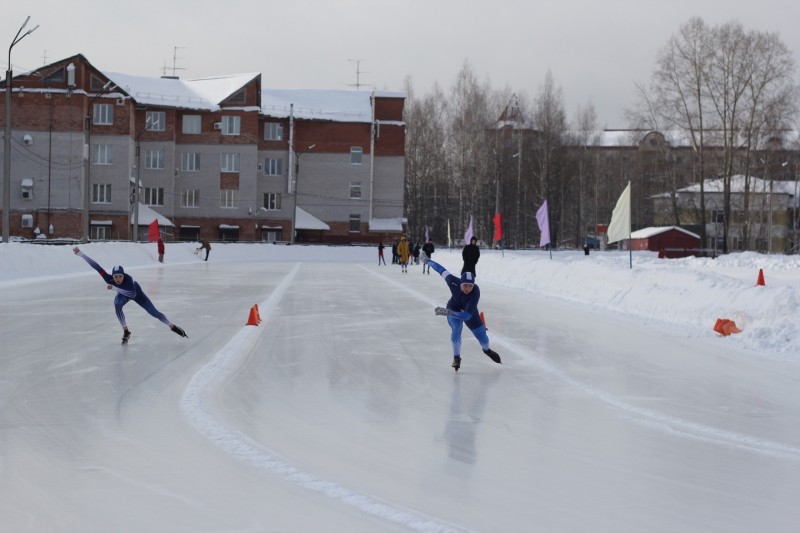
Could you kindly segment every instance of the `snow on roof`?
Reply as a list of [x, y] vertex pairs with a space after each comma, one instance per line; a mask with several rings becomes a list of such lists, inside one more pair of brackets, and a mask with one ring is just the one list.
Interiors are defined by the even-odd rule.
[[[138, 221], [139, 225], [149, 225], [153, 220], [157, 220], [159, 226], [166, 226], [173, 227], [174, 225], [169, 219], [154, 210], [145, 204], [139, 203], [138, 206]], [[131, 216], [131, 223], [134, 223], [134, 213]]]
[[295, 89], [262, 89], [262, 111], [264, 115], [282, 118], [289, 117], [292, 103], [294, 118], [368, 123], [372, 120], [371, 97], [371, 91], [349, 90]]
[[403, 232], [403, 223], [407, 221], [405, 218], [398, 218], [376, 219], [374, 218], [369, 220], [369, 232]]
[[649, 227], [638, 230], [631, 233], [631, 239], [645, 239], [672, 230], [676, 230], [686, 234], [699, 240], [700, 236], [677, 226], [665, 226], [661, 227]]
[[102, 73], [140, 104], [176, 107], [214, 111], [220, 109], [218, 104], [260, 75], [252, 73], [185, 80], [172, 78], [161, 78], [137, 76], [111, 72]]
[[301, 208], [296, 207], [295, 225], [295, 229], [310, 230], [330, 230], [330, 226]]

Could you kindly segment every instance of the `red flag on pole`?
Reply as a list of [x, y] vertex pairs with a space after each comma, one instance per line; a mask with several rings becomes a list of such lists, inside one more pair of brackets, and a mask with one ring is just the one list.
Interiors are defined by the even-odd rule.
[[493, 241], [497, 242], [501, 241], [503, 236], [502, 226], [501, 213], [498, 212], [493, 218], [494, 228], [494, 234]]
[[152, 223], [149, 226], [148, 234], [149, 242], [155, 242], [159, 240], [160, 234], [157, 219], [154, 219]]

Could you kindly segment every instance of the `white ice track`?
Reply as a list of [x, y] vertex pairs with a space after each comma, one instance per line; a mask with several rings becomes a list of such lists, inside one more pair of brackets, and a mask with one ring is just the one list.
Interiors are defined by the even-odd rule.
[[[286, 480], [304, 488], [315, 491], [365, 512], [421, 532], [455, 532], [468, 530], [449, 524], [366, 494], [362, 494], [299, 469], [273, 451], [238, 431], [230, 429], [212, 415], [206, 407], [204, 398], [207, 390], [226, 380], [237, 371], [250, 353], [264, 329], [246, 326], [217, 353], [217, 355], [192, 378], [182, 398], [181, 405], [183, 411], [197, 430], [222, 450], [246, 464], [273, 472]], [[753, 453], [796, 461], [800, 460], [800, 449], [748, 435], [700, 424], [634, 405], [571, 376], [520, 344], [500, 334], [492, 333], [492, 344], [504, 348], [504, 357], [513, 355], [588, 395], [631, 415], [631, 421], [674, 436], [737, 448]], [[261, 315], [265, 323], [270, 321], [279, 303], [291, 285], [300, 267], [299, 263], [281, 282], [268, 299], [260, 304]], [[397, 280], [397, 276], [388, 276], [361, 265], [365, 273], [378, 277], [385, 283], [398, 287], [432, 309], [439, 304], [441, 299], [433, 299]]]
[[[246, 326], [219, 351], [217, 355], [192, 378], [182, 398], [181, 405], [183, 411], [197, 430], [221, 449], [246, 464], [270, 471], [289, 481], [307, 489], [315, 491], [365, 512], [421, 532], [432, 533], [443, 533], [468, 531], [386, 502], [372, 496], [365, 495], [320, 478], [312, 473], [305, 472], [281, 458], [273, 451], [255, 442], [238, 431], [232, 430], [211, 415], [205, 404], [205, 390], [224, 381], [237, 371], [252, 349], [264, 329], [250, 326]], [[268, 299], [258, 306], [263, 323], [269, 322], [284, 294], [291, 285], [301, 265], [297, 265], [281, 282]]]

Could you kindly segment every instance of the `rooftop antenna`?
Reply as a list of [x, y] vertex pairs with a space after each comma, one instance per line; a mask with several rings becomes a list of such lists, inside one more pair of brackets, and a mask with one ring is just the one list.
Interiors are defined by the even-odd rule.
[[171, 75], [167, 75], [168, 67], [165, 61], [162, 71], [162, 77], [167, 78], [177, 79], [178, 77], [175, 71], [182, 70], [186, 69], [182, 67], [177, 67], [177, 59], [180, 59], [177, 55], [177, 50], [186, 48], [184, 47], [174, 46], [173, 49], [172, 65], [171, 69], [172, 71]]
[[348, 59], [348, 61], [356, 64], [356, 84], [348, 84], [348, 86], [355, 87], [357, 90], [363, 86], [360, 82], [360, 77], [362, 73], [367, 73], [369, 72], [364, 72], [360, 70], [360, 63], [366, 60], [363, 59]]

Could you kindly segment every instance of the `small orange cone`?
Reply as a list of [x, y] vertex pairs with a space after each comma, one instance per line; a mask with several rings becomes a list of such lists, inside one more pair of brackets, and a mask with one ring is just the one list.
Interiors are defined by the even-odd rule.
[[759, 272], [757, 280], [756, 286], [765, 286], [765, 282], [764, 278], [763, 269], [759, 269]]
[[741, 331], [736, 325], [734, 321], [727, 319], [720, 319], [718, 318], [714, 326], [713, 330], [723, 336], [728, 336], [735, 333], [740, 333]]
[[254, 308], [259, 325], [262, 321], [258, 307], [257, 303], [256, 305], [255, 303], [253, 307]]
[[257, 312], [255, 308], [256, 307], [252, 307], [250, 311], [248, 320], [246, 325], [258, 326], [259, 324], [259, 320]]
[[487, 331], [488, 331], [488, 327], [486, 327], [486, 324], [484, 314], [483, 312], [480, 312], [480, 317], [483, 324], [486, 330]]

